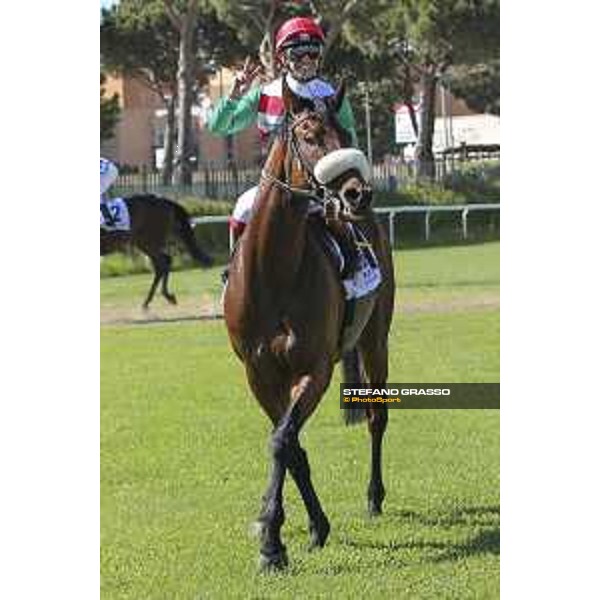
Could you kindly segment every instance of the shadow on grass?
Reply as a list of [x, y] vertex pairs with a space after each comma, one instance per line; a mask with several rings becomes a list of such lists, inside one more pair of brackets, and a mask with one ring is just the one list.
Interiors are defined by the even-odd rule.
[[[475, 506], [457, 509], [447, 513], [434, 514], [405, 510], [385, 512], [381, 522], [380, 531], [394, 531], [394, 524], [403, 525], [412, 522], [423, 526], [418, 535], [420, 539], [414, 539], [414, 534], [406, 536], [406, 541], [391, 542], [354, 539], [344, 535], [339, 542], [341, 546], [357, 551], [374, 551], [382, 558], [374, 561], [383, 567], [390, 566], [399, 568], [426, 563], [433, 564], [462, 560], [466, 558], [484, 555], [500, 556], [499, 506]], [[440, 534], [440, 529], [450, 529], [455, 527], [467, 527], [473, 529], [472, 535], [464, 541], [464, 535], [460, 536], [462, 541], [426, 539]], [[340, 574], [357, 570], [355, 565], [346, 567], [340, 564], [324, 568], [323, 573]], [[364, 568], [373, 568], [373, 553]], [[409, 553], [414, 550], [424, 552], [418, 556], [413, 556]]]
[[480, 507], [465, 507], [456, 509], [448, 513], [424, 513], [408, 510], [396, 510], [392, 508], [384, 512], [385, 516], [391, 519], [396, 519], [404, 521], [413, 521], [426, 526], [433, 526], [450, 527], [460, 525], [493, 526], [498, 524], [500, 513], [500, 506], [482, 506]]
[[455, 287], [459, 288], [477, 286], [498, 286], [499, 282], [498, 278], [486, 278], [482, 279], [477, 279], [461, 280], [449, 282], [437, 281], [426, 281], [404, 282], [400, 279], [397, 283], [397, 289], [426, 288], [436, 288]]

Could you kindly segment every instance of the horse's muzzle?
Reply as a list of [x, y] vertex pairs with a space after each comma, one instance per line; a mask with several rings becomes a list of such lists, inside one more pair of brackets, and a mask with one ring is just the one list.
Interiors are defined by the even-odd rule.
[[373, 196], [372, 187], [355, 177], [353, 177], [342, 184], [337, 194], [342, 204], [345, 213], [350, 217], [355, 216], [359, 216], [365, 212], [371, 205]]

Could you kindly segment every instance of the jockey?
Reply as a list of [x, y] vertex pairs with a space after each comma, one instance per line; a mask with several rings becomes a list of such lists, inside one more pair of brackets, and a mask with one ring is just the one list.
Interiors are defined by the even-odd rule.
[[[264, 142], [278, 130], [284, 119], [284, 108], [282, 100], [282, 79], [286, 77], [286, 83], [295, 94], [308, 99], [327, 98], [334, 95], [335, 91], [331, 84], [318, 77], [326, 35], [312, 18], [294, 18], [285, 22], [277, 32], [275, 44], [277, 58], [284, 70], [284, 75], [266, 85], [250, 87], [263, 67], [251, 65], [248, 58], [243, 68], [237, 75], [229, 97], [221, 99], [212, 113], [207, 126], [212, 133], [223, 135], [234, 134], [256, 123]], [[251, 217], [258, 192], [258, 186], [253, 186], [239, 197], [229, 222], [234, 243], [238, 240]], [[338, 114], [339, 122], [352, 136], [353, 145], [357, 145], [354, 117], [349, 101], [345, 98]]]
[[100, 209], [107, 227], [114, 226], [114, 220], [106, 203], [107, 197], [107, 192], [117, 178], [119, 173], [117, 167], [110, 161], [101, 157], [100, 160]]

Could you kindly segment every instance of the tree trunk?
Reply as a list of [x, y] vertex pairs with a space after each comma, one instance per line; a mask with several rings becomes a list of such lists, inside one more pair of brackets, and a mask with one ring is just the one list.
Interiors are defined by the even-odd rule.
[[435, 102], [437, 81], [435, 71], [435, 67], [431, 65], [424, 68], [421, 80], [421, 120], [419, 133], [415, 155], [418, 177], [432, 180], [435, 174], [435, 165], [433, 151], [433, 142], [435, 119]]
[[192, 118], [191, 111], [193, 100], [195, 65], [195, 34], [198, 9], [197, 2], [190, 1], [181, 24], [179, 54], [178, 83], [178, 112], [177, 116], [178, 132], [177, 141], [176, 180], [179, 185], [192, 185], [192, 167], [191, 160], [193, 153], [192, 126]]
[[164, 156], [161, 176], [162, 180], [162, 184], [166, 186], [171, 184], [173, 180], [174, 156], [175, 147], [176, 119], [176, 110], [177, 96], [173, 95], [168, 99], [167, 106], [167, 116], [164, 134]]
[[266, 77], [270, 80], [274, 79], [278, 74], [275, 47], [275, 20], [279, 3], [277, 0], [272, 0], [270, 6], [268, 14], [264, 23], [264, 35], [259, 48], [259, 58], [265, 70]]

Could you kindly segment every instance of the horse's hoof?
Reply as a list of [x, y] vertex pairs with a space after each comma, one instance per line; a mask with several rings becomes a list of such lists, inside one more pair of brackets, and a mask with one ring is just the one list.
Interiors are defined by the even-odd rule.
[[177, 300], [175, 296], [173, 295], [166, 295], [166, 298], [168, 302], [172, 305], [177, 305]]
[[265, 529], [265, 523], [260, 519], [250, 524], [249, 529], [249, 533], [250, 537], [256, 538], [260, 540], [263, 537]]
[[142, 306], [142, 310], [144, 311], [148, 311], [149, 307], [149, 303], [144, 303]]
[[261, 552], [259, 560], [259, 571], [262, 573], [276, 572], [285, 569], [288, 565], [287, 553], [285, 547], [283, 547], [278, 551], [267, 555]]
[[377, 502], [373, 500], [369, 500], [368, 503], [368, 515], [371, 517], [376, 517], [381, 515], [382, 513], [382, 504], [381, 502]]
[[330, 532], [330, 524], [327, 517], [323, 516], [323, 519], [317, 523], [311, 522], [309, 526], [311, 540], [308, 549], [309, 553], [310, 552], [323, 547], [325, 544]]

